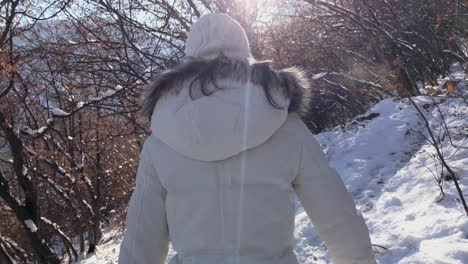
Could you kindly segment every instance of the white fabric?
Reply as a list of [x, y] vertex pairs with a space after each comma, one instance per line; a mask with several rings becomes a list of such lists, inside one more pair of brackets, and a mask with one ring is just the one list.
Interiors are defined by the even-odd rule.
[[239, 84], [237, 88], [219, 90], [212, 95], [191, 100], [188, 95], [188, 89], [182, 90], [179, 95], [162, 99], [156, 107], [152, 124], [153, 133], [144, 144], [137, 176], [137, 185], [131, 199], [128, 215], [127, 230], [121, 247], [119, 264], [165, 263], [169, 239], [178, 253], [169, 263], [188, 264], [298, 264], [293, 250], [294, 242], [293, 238], [295, 210], [294, 198], [297, 194], [319, 235], [325, 242], [336, 264], [375, 264], [367, 227], [361, 215], [356, 212], [352, 198], [335, 170], [329, 167], [326, 159], [318, 143], [298, 116], [273, 108], [266, 99], [262, 87]]
[[209, 161], [222, 160], [235, 155], [243, 151], [257, 146], [265, 142], [285, 121], [288, 115], [287, 108], [289, 101], [284, 99], [282, 103], [285, 107], [281, 109], [273, 108], [268, 101], [262, 87], [238, 84], [238, 89], [228, 89], [216, 92], [210, 96], [203, 96], [193, 101], [185, 89], [179, 97], [172, 97], [162, 101], [156, 106], [151, 122], [153, 134], [180, 154], [196, 160]]
[[207, 59], [211, 59], [216, 57], [221, 53], [230, 58], [244, 59], [251, 57], [248, 39], [241, 25], [229, 16], [225, 14], [208, 14], [201, 17], [197, 22], [193, 24], [188, 36], [186, 47], [186, 55], [196, 57]]

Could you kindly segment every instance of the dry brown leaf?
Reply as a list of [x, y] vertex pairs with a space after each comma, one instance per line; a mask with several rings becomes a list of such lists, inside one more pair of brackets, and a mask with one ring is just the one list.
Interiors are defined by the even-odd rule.
[[447, 10], [449, 14], [450, 13], [453, 13], [455, 10], [453, 6], [451, 5], [449, 5]]
[[432, 87], [429, 87], [425, 90], [427, 90], [427, 94], [431, 95], [434, 94], [435, 94], [436, 90]]
[[451, 93], [455, 91], [456, 87], [456, 83], [453, 81], [449, 81], [445, 83], [445, 88], [449, 94], [450, 93]]

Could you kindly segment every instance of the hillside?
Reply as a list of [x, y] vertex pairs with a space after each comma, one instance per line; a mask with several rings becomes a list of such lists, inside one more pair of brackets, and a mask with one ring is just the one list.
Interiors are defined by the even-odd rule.
[[[365, 216], [380, 264], [425, 263], [468, 263], [468, 218], [464, 212], [452, 180], [441, 170], [441, 166], [432, 158], [436, 150], [427, 141], [428, 133], [418, 113], [408, 100], [386, 99], [377, 104], [365, 114], [344, 126], [316, 135], [329, 158], [330, 164], [337, 169], [353, 196], [358, 208]], [[465, 100], [440, 95], [435, 97], [421, 96], [412, 98], [422, 109], [436, 135], [440, 136], [442, 148], [448, 163], [457, 174], [462, 189], [468, 199], [468, 148], [466, 142], [468, 131], [468, 106]], [[300, 263], [330, 263], [330, 259], [323, 244], [318, 237], [301, 205], [297, 201], [296, 226], [295, 234], [296, 240], [295, 250]], [[81, 264], [100, 263], [116, 263], [122, 232], [115, 230], [108, 230], [105, 234], [103, 241], [96, 254], [82, 261]], [[458, 81], [458, 90], [465, 91], [467, 82], [466, 76], [461, 72], [455, 72], [440, 83], [450, 80]], [[441, 184], [446, 196], [441, 197], [436, 178], [442, 174]], [[442, 136], [443, 115], [450, 135]], [[435, 89], [443, 90], [443, 84]]]

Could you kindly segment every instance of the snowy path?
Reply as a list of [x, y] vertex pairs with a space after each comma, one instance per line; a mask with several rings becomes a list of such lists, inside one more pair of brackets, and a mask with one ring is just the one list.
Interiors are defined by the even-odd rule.
[[[425, 129], [415, 109], [407, 102], [395, 102], [389, 99], [379, 103], [364, 116], [379, 112], [379, 116], [370, 121], [351, 124], [317, 136], [320, 142], [325, 146], [331, 165], [337, 169], [354, 197], [358, 208], [364, 215], [369, 226], [373, 243], [388, 248], [375, 247], [379, 252], [379, 262], [383, 264], [406, 263], [468, 263], [468, 221], [457, 198], [452, 181], [445, 182], [444, 187], [447, 195], [441, 203], [434, 202], [439, 194], [436, 182], [428, 168], [435, 169], [428, 153], [434, 153], [433, 149], [419, 132], [425, 133]], [[302, 263], [329, 263], [330, 259], [323, 251], [317, 236], [311, 228], [307, 217], [300, 209], [296, 218], [296, 236], [298, 240], [296, 251]], [[457, 150], [446, 148], [446, 153], [454, 152], [449, 161], [462, 178], [463, 189], [467, 190], [468, 151], [464, 149]], [[468, 127], [468, 122], [462, 118], [449, 116], [447, 120], [449, 127]], [[449, 111], [454, 104], [467, 115], [468, 107], [458, 107], [463, 104], [454, 101], [439, 105], [441, 109]], [[430, 108], [426, 114], [430, 121], [436, 122], [437, 111]], [[425, 97], [414, 98], [420, 106], [433, 102]], [[459, 138], [458, 144], [463, 144], [466, 138]]]

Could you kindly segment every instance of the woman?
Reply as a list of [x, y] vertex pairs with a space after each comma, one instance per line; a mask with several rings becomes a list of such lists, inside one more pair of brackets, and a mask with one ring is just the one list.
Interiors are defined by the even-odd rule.
[[151, 120], [152, 134], [144, 144], [138, 170], [136, 187], [129, 206], [127, 228], [118, 259], [120, 264], [164, 263], [167, 256], [169, 239], [178, 253], [169, 263], [220, 264], [294, 264], [298, 263], [293, 251], [294, 241], [295, 194], [296, 193], [320, 236], [325, 242], [336, 264], [363, 264], [376, 263], [372, 250], [367, 228], [362, 217], [356, 210], [352, 198], [334, 169], [330, 168], [320, 146], [300, 118], [307, 110], [309, 99], [309, 86], [302, 73], [294, 69], [274, 71], [268, 63], [253, 62], [245, 33], [239, 24], [225, 14], [212, 14], [201, 17], [192, 27], [187, 41], [186, 52], [189, 59], [173, 69], [161, 73], [152, 84], [145, 99], [144, 109]]

